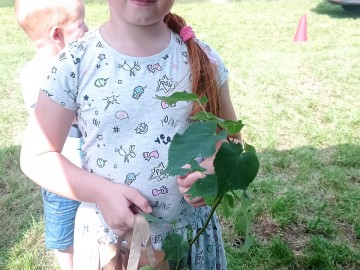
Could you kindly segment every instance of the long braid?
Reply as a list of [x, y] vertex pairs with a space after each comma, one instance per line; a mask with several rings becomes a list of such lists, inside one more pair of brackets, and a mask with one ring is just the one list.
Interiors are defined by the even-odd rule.
[[[192, 85], [192, 92], [200, 97], [206, 96], [209, 100], [205, 108], [212, 113], [217, 116], [219, 115], [219, 96], [214, 71], [215, 73], [215, 69], [209, 58], [204, 50], [194, 39], [189, 39], [186, 43], [188, 50], [188, 54], [191, 71]], [[186, 25], [185, 20], [181, 17], [173, 13], [169, 13], [164, 19], [164, 21], [170, 29], [174, 32], [179, 34], [181, 29]], [[201, 110], [200, 106], [196, 104], [193, 110], [193, 114]]]

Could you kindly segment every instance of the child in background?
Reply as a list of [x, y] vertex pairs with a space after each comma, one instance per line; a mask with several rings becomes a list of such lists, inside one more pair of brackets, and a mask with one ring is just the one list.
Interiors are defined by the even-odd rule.
[[[57, 54], [64, 48], [66, 44], [74, 40], [83, 36], [88, 29], [84, 22], [85, 8], [82, 0], [15, 0], [15, 13], [17, 22], [22, 28], [34, 45], [36, 50], [35, 56], [22, 70], [20, 76], [20, 83], [25, 105], [31, 115], [36, 105], [40, 84], [46, 76], [51, 64], [55, 59]], [[45, 189], [42, 189], [44, 207], [45, 229], [45, 239], [46, 247], [53, 250], [62, 270], [71, 270], [73, 263], [73, 244], [74, 226], [76, 211], [80, 203], [77, 201], [69, 200], [52, 193]], [[63, 149], [63, 154], [76, 165], [80, 167], [80, 132], [75, 124], [71, 127], [70, 132]], [[50, 174], [49, 179], [53, 177]]]
[[[197, 39], [191, 29], [180, 16], [170, 12], [175, 0], [108, 0], [110, 18], [105, 24], [62, 51], [42, 86], [34, 116], [28, 124], [21, 152], [21, 165], [24, 172], [38, 184], [59, 194], [82, 202], [77, 214], [75, 233], [75, 258], [77, 254], [77, 240], [88, 243], [81, 249], [82, 256], [76, 269], [99, 270], [98, 244], [109, 245], [121, 239], [134, 225], [134, 212], [150, 213], [175, 226], [151, 226], [153, 248], [162, 250], [164, 238], [170, 229], [187, 239], [187, 224], [192, 227], [192, 238], [204, 224], [210, 210], [202, 198], [191, 199], [183, 194], [198, 179], [205, 176], [199, 172], [191, 173], [182, 179], [161, 174], [167, 163], [169, 145], [175, 133], [182, 133], [189, 124], [188, 117], [199, 109], [189, 102], [177, 102], [173, 107], [156, 99], [156, 95], [170, 95], [176, 91], [185, 91], [208, 97], [207, 109], [221, 118], [235, 120], [236, 116], [231, 101], [227, 81], [228, 73], [219, 55], [208, 45]], [[193, 270], [226, 269], [227, 265], [218, 217], [214, 215], [206, 230], [189, 254], [187, 261]], [[76, 117], [84, 140], [82, 147], [82, 169], [71, 164], [60, 152], [74, 117]], [[213, 157], [209, 157], [200, 163], [209, 173], [213, 173]]]

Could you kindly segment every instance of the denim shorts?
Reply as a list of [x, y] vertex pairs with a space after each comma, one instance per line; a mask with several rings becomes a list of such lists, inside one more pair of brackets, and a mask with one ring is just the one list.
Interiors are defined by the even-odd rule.
[[75, 218], [78, 206], [80, 205], [80, 202], [67, 199], [57, 195], [45, 189], [42, 189], [43, 201], [44, 207], [45, 229], [45, 243], [47, 248], [50, 249], [63, 250], [73, 246]]

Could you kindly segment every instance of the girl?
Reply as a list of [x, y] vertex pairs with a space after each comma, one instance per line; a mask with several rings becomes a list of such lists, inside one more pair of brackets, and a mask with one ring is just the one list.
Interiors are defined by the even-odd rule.
[[[60, 53], [40, 91], [34, 117], [28, 125], [22, 148], [21, 165], [24, 172], [38, 184], [60, 195], [83, 202], [79, 208], [75, 233], [88, 248], [81, 251], [88, 254], [86, 269], [98, 269], [99, 262], [98, 249], [94, 246], [99, 243], [110, 244], [134, 226], [134, 214], [137, 210], [154, 215], [164, 221], [165, 226], [152, 226], [152, 242], [155, 249], [161, 249], [164, 237], [171, 229], [187, 238], [186, 225], [191, 225], [193, 235], [202, 227], [210, 211], [201, 197], [192, 199], [183, 195], [202, 174], [198, 172], [191, 173], [186, 177], [177, 179], [161, 173], [167, 164], [168, 147], [175, 133], [182, 133], [189, 123], [188, 117], [199, 109], [191, 103], [179, 102], [171, 106], [156, 99], [156, 95], [167, 96], [177, 91], [191, 92], [209, 98], [207, 109], [222, 118], [235, 120], [235, 112], [231, 103], [227, 81], [227, 71], [217, 53], [209, 46], [195, 38], [194, 34], [181, 17], [170, 12], [175, 0], [108, 0], [110, 18], [106, 23]], [[218, 219], [215, 214], [206, 232], [192, 248], [188, 261], [192, 269], [226, 269], [226, 261]], [[61, 155], [61, 149], [74, 116], [76, 115], [84, 141], [82, 148], [82, 169], [77, 168]], [[212, 156], [201, 163], [209, 173], [213, 171]], [[165, 224], [176, 224], [172, 227]], [[52, 181], [48, 181], [50, 174]]]

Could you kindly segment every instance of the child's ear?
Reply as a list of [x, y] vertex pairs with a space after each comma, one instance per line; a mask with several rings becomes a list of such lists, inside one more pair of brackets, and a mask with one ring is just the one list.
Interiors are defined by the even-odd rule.
[[61, 46], [64, 44], [64, 36], [63, 29], [61, 27], [57, 26], [53, 26], [51, 29], [50, 33], [50, 37], [52, 41]]

